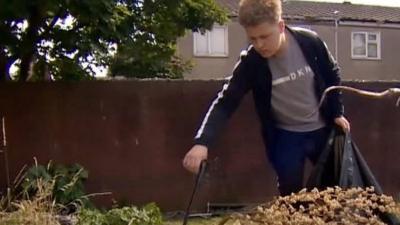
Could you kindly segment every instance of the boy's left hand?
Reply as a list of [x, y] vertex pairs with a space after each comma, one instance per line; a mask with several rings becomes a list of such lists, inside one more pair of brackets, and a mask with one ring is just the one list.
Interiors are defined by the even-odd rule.
[[344, 132], [349, 132], [350, 130], [350, 124], [347, 119], [343, 116], [342, 116], [335, 118], [334, 122], [343, 129]]

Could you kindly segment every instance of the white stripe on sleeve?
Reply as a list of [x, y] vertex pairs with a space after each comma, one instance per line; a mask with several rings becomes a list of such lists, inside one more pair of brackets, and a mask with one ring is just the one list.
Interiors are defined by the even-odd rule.
[[[205, 125], [207, 124], [209, 117], [215, 106], [224, 95], [224, 92], [229, 88], [230, 80], [231, 80], [233, 76], [230, 76], [227, 83], [223, 85], [223, 86], [222, 90], [218, 93], [217, 97], [212, 103], [212, 104], [209, 109], [195, 137], [195, 139], [196, 139], [200, 138], [204, 131]], [[252, 46], [251, 44], [247, 50], [243, 50], [240, 54], [240, 57], [238, 61], [235, 65], [233, 71], [234, 72], [240, 64], [241, 62], [241, 57], [246, 56], [248, 51], [252, 48]]]

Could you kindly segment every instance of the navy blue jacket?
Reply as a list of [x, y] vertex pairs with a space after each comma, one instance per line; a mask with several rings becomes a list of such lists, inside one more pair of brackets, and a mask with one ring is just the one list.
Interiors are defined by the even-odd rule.
[[[274, 127], [274, 119], [271, 110], [272, 75], [268, 65], [268, 60], [259, 55], [251, 45], [249, 48], [241, 53], [240, 59], [234, 67], [233, 74], [227, 81], [210, 106], [208, 111], [205, 116], [194, 140], [195, 144], [200, 144], [209, 147], [214, 141], [218, 133], [235, 110], [239, 104], [244, 95], [251, 90], [255, 104], [256, 110], [260, 119], [264, 140], [268, 140]], [[340, 80], [339, 69], [335, 61], [323, 41], [314, 32], [304, 29], [296, 29], [287, 27], [299, 45], [308, 63], [315, 75], [315, 92], [319, 100], [324, 90], [331, 86], [340, 85]], [[341, 100], [340, 91], [332, 91], [327, 97], [320, 109], [320, 111], [327, 124], [333, 124], [334, 118], [343, 115], [343, 106]]]

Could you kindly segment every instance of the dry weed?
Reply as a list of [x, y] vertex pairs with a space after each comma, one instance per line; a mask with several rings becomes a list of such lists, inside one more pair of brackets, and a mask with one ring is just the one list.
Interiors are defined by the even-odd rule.
[[382, 216], [386, 216], [390, 214], [400, 215], [400, 206], [391, 197], [384, 195], [377, 195], [372, 188], [363, 189], [361, 188], [355, 188], [344, 190], [338, 187], [333, 188], [329, 188], [323, 191], [318, 191], [316, 188], [309, 192], [304, 189], [298, 193], [278, 198], [272, 202], [261, 205], [251, 210], [247, 213], [235, 214], [230, 216], [219, 224], [222, 225], [259, 225], [264, 224], [277, 225], [286, 224], [284, 225], [332, 224], [369, 224], [384, 225], [385, 223], [381, 220]]
[[37, 182], [38, 191], [37, 191], [36, 195], [31, 198], [22, 200], [15, 200], [10, 203], [13, 209], [1, 209], [0, 214], [0, 224], [3, 225], [57, 225], [61, 224], [58, 222], [57, 215], [59, 208], [55, 203], [51, 201], [52, 197], [52, 192], [54, 183], [43, 182], [40, 178]]

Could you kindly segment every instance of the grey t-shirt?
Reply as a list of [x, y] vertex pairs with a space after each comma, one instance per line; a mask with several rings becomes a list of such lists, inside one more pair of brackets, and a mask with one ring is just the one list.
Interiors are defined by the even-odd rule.
[[314, 73], [306, 61], [304, 56], [297, 42], [291, 34], [286, 31], [286, 37], [288, 41], [288, 47], [284, 53], [278, 56], [274, 56], [268, 59], [269, 65], [272, 75], [272, 96], [271, 101], [273, 114], [279, 128], [291, 131], [299, 132], [303, 132], [315, 130], [325, 126], [325, 124], [318, 110], [316, 110], [318, 106], [318, 100], [315, 92], [314, 83]]

